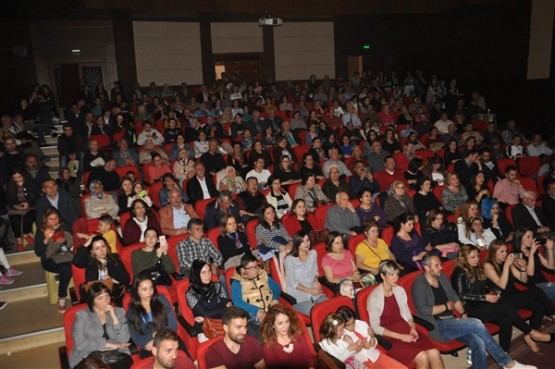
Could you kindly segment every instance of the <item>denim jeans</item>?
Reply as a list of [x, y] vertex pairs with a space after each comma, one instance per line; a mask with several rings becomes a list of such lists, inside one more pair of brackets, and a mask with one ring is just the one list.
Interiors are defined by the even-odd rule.
[[472, 357], [473, 369], [483, 369], [487, 368], [487, 354], [488, 352], [497, 363], [504, 366], [508, 365], [512, 360], [496, 342], [480, 320], [473, 318], [464, 319], [460, 318], [437, 319], [437, 327], [441, 335], [446, 339], [455, 339], [467, 345], [472, 351]]
[[315, 299], [310, 299], [306, 301], [300, 302], [294, 305], [293, 306], [294, 309], [299, 312], [305, 315], [310, 315], [310, 311], [315, 304], [328, 300], [326, 296], [322, 294]]
[[542, 282], [544, 283], [539, 283], [535, 285], [537, 287], [542, 289], [546, 294], [550, 300], [555, 301], [555, 282]]

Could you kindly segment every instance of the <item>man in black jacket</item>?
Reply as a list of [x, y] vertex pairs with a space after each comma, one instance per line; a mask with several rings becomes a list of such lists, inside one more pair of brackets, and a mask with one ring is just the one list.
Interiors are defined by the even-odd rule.
[[227, 190], [221, 190], [218, 196], [218, 199], [208, 204], [206, 210], [205, 221], [204, 223], [206, 231], [219, 226], [222, 218], [226, 215], [232, 215], [235, 217], [238, 224], [242, 223], [239, 213], [239, 209], [237, 203], [233, 200], [231, 192]]
[[524, 227], [534, 231], [535, 234], [540, 233], [549, 232], [550, 228], [541, 208], [536, 206], [537, 193], [533, 191], [524, 191], [521, 195], [521, 203], [515, 206], [512, 210], [513, 221], [515, 228], [519, 228]]
[[555, 229], [555, 181], [549, 184], [546, 196], [545, 194], [542, 204], [543, 212], [546, 218], [547, 224], [552, 230]]
[[212, 198], [218, 195], [214, 182], [211, 176], [205, 176], [206, 169], [203, 163], [197, 162], [194, 167], [195, 171], [195, 176], [188, 181], [186, 186], [187, 192], [188, 197], [189, 195], [190, 204], [194, 206], [196, 202], [200, 200]]
[[70, 228], [75, 220], [79, 217], [81, 212], [79, 207], [79, 203], [74, 200], [71, 195], [64, 191], [60, 191], [54, 179], [48, 178], [42, 182], [42, 188], [43, 196], [38, 199], [36, 206], [36, 222], [39, 229], [42, 223], [42, 218], [44, 213], [48, 207], [55, 207], [60, 213], [63, 220]]

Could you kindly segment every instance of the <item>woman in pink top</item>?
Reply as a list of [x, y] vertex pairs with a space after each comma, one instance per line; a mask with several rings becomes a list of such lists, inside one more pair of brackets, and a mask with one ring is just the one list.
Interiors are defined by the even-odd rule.
[[357, 282], [360, 281], [361, 275], [355, 264], [353, 255], [344, 246], [343, 237], [339, 232], [333, 231], [329, 233], [326, 242], [326, 249], [328, 253], [322, 258], [322, 266], [325, 277], [320, 281], [335, 292], [339, 292], [339, 284], [342, 280], [347, 279]]

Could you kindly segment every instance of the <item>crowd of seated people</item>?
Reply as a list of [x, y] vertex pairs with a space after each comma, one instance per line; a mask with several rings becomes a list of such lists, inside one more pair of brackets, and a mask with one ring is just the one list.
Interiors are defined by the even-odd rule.
[[[311, 307], [341, 292], [342, 281], [385, 281], [379, 265], [390, 260], [402, 276], [430, 267], [429, 254], [444, 262], [458, 257], [461, 245], [473, 245], [486, 254], [492, 244], [516, 241], [511, 248], [523, 250], [514, 278], [537, 285], [545, 295], [535, 296], [545, 315], [554, 315], [544, 304], [553, 297], [552, 287], [540, 271], [555, 268], [551, 241], [539, 252], [538, 240], [550, 239], [555, 228], [555, 161], [553, 154], [555, 136], [546, 141], [536, 132], [528, 138], [511, 119], [501, 131], [494, 122], [481, 121], [486, 106], [478, 92], [466, 96], [459, 91], [456, 79], [442, 86], [434, 76], [429, 84], [420, 72], [418, 79], [409, 75], [401, 84], [383, 77], [370, 78], [368, 73], [345, 80], [312, 80], [292, 85], [239, 83], [235, 76], [195, 90], [185, 85], [178, 89], [137, 86], [129, 100], [117, 83], [110, 98], [102, 87], [79, 97], [68, 113], [58, 143], [62, 176], [56, 181], [50, 178], [32, 134], [36, 133], [41, 144], [44, 131], [50, 129], [52, 115], [44, 114], [44, 103], [33, 101], [34, 114], [19, 112], [3, 117], [0, 144], [1, 206], [10, 225], [3, 236], [14, 247], [33, 245], [44, 269], [60, 275], [58, 311], [67, 311], [67, 287], [72, 276], [71, 255], [82, 251], [85, 284], [108, 277], [123, 288], [142, 288], [130, 278], [158, 266], [175, 279], [190, 278], [193, 291], [188, 296], [193, 310], [207, 294], [217, 295], [221, 304], [241, 306], [248, 312], [249, 333], [261, 324], [278, 299], [278, 289], [297, 298], [292, 308], [309, 316]], [[247, 290], [237, 284], [260, 279], [269, 281], [264, 302], [243, 301]], [[484, 274], [503, 291], [508, 289], [501, 256], [484, 265]], [[438, 357], [428, 344], [411, 357], [394, 358], [401, 362], [435, 366]], [[149, 322], [161, 330], [169, 326], [156, 320], [171, 316], [160, 312], [160, 300]], [[149, 314], [147, 303], [140, 290], [133, 293], [134, 305]], [[131, 338], [146, 320], [129, 319]], [[144, 341], [142, 356], [157, 351], [152, 340]], [[535, 321], [527, 337], [544, 340]], [[134, 248], [127, 266], [123, 255], [126, 248]], [[226, 285], [226, 270], [235, 269], [230, 284]], [[211, 282], [205, 282], [204, 269], [209, 269]], [[327, 337], [335, 344], [337, 331]], [[33, 92], [48, 97], [47, 89]], [[457, 291], [464, 303], [468, 294]], [[81, 194], [75, 187], [80, 183], [85, 187]], [[351, 239], [363, 235], [351, 248]], [[125, 319], [109, 310], [108, 316]], [[259, 337], [274, 337], [268, 330]], [[101, 311], [90, 301], [90, 310]]]

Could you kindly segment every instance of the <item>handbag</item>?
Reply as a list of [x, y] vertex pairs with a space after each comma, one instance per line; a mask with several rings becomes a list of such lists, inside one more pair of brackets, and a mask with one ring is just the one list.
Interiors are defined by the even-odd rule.
[[324, 228], [325, 229], [317, 230], [319, 231], [315, 230], [310, 231], [309, 235], [308, 235], [311, 242], [311, 245], [315, 245], [321, 243], [325, 243], [328, 235], [329, 234], [329, 230]]
[[50, 257], [56, 264], [67, 263], [67, 262], [71, 263], [73, 261], [74, 255], [72, 251], [66, 250], [68, 251], [60, 251], [54, 254]]
[[[94, 351], [87, 356], [92, 357], [97, 359], [101, 361], [105, 364], [111, 365], [116, 364], [122, 364], [121, 367], [129, 367], [133, 364], [133, 360], [128, 354], [121, 352], [117, 349], [113, 350], [100, 350]], [[126, 366], [126, 363], [130, 365]]]
[[140, 274], [144, 273], [149, 275], [150, 279], [152, 279], [154, 285], [159, 285], [172, 286], [172, 280], [170, 276], [166, 270], [165, 270], [161, 264], [157, 264], [153, 267], [145, 270]]
[[223, 324], [222, 319], [218, 319], [205, 317], [204, 320], [202, 329], [205, 336], [209, 339], [217, 338], [218, 337], [222, 336], [226, 333], [225, 332], [223, 328]]

